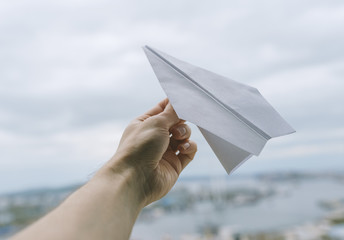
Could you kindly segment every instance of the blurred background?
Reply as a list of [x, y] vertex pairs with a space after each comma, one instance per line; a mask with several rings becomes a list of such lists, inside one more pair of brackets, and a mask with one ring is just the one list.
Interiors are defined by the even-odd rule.
[[247, 161], [229, 177], [197, 129], [193, 126], [193, 139], [198, 142], [199, 150], [195, 159], [183, 173], [175, 188], [162, 200], [146, 208], [140, 215], [131, 239], [344, 239], [344, 106], [344, 47], [344, 2], [339, 0], [335, 1], [256, 1], [252, 0], [236, 1], [159, 1], [73, 0], [47, 1], [1, 0], [0, 8], [0, 239], [13, 234], [55, 206], [80, 185], [88, 180], [99, 167], [111, 157], [128, 122], [152, 107], [165, 96], [141, 48], [147, 44], [178, 58], [241, 82], [258, 88], [263, 95], [296, 130], [295, 134], [271, 140], [260, 155]]

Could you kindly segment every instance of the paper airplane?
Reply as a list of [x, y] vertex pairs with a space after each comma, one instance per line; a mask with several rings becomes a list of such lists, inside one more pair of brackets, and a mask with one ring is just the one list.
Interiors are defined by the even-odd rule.
[[198, 127], [229, 175], [233, 171], [253, 155], [259, 155], [267, 141], [271, 138], [296, 132], [263, 97], [256, 88], [251, 87], [179, 60], [162, 52], [145, 45], [144, 51], [161, 85], [177, 114], [180, 118], [188, 121], [198, 126]]

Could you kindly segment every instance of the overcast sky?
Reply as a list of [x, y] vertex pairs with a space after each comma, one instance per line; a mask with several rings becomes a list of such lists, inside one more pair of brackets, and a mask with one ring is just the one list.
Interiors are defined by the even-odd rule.
[[[96, 1], [62, 0], [58, 1], [32, 0], [1, 0], [0, 6], [0, 192], [43, 186], [57, 186], [87, 180], [115, 151], [122, 132], [129, 121], [153, 106], [165, 96], [141, 48], [147, 44], [183, 60], [244, 83], [257, 87], [264, 96], [296, 130], [295, 134], [271, 140], [259, 157], [252, 158], [238, 169], [236, 174], [241, 174], [280, 170], [344, 170], [344, 46], [344, 4], [342, 0], [334, 1], [257, 1], [253, 0], [237, 1], [126, 1], [104, 0]], [[182, 175], [222, 175], [226, 172], [194, 126], [193, 138], [198, 142], [199, 150], [195, 159]]]

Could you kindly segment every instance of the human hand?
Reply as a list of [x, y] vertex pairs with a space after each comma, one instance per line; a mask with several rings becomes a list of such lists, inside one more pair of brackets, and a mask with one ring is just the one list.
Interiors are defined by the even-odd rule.
[[129, 169], [134, 172], [135, 184], [137, 188], [142, 190], [142, 197], [145, 205], [159, 199], [169, 192], [177, 180], [180, 173], [194, 157], [197, 150], [197, 146], [195, 142], [189, 140], [191, 133], [190, 128], [185, 124], [183, 120], [179, 119], [168, 100], [169, 99], [165, 99], [148, 112], [132, 121], [124, 132], [116, 153], [112, 159], [104, 167], [109, 168], [115, 173], [122, 173]]
[[196, 143], [189, 140], [191, 130], [176, 114], [166, 98], [154, 108], [131, 122], [124, 132], [117, 151], [113, 157], [100, 169], [90, 181], [72, 194], [58, 207], [25, 230], [16, 235], [13, 239], [20, 240], [25, 239], [37, 239], [37, 235], [42, 239], [128, 239], [134, 223], [142, 207], [162, 197], [172, 188], [181, 172], [193, 158], [197, 149]]

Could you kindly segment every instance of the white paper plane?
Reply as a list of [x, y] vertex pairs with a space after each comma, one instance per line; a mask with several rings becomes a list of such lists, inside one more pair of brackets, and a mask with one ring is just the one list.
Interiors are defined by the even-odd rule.
[[144, 51], [162, 87], [179, 117], [192, 123], [197, 125], [203, 135], [226, 170], [228, 175], [253, 155], [259, 155], [267, 141], [271, 138], [296, 132], [263, 97], [256, 88], [251, 87], [179, 60], [162, 52], [145, 45]]

